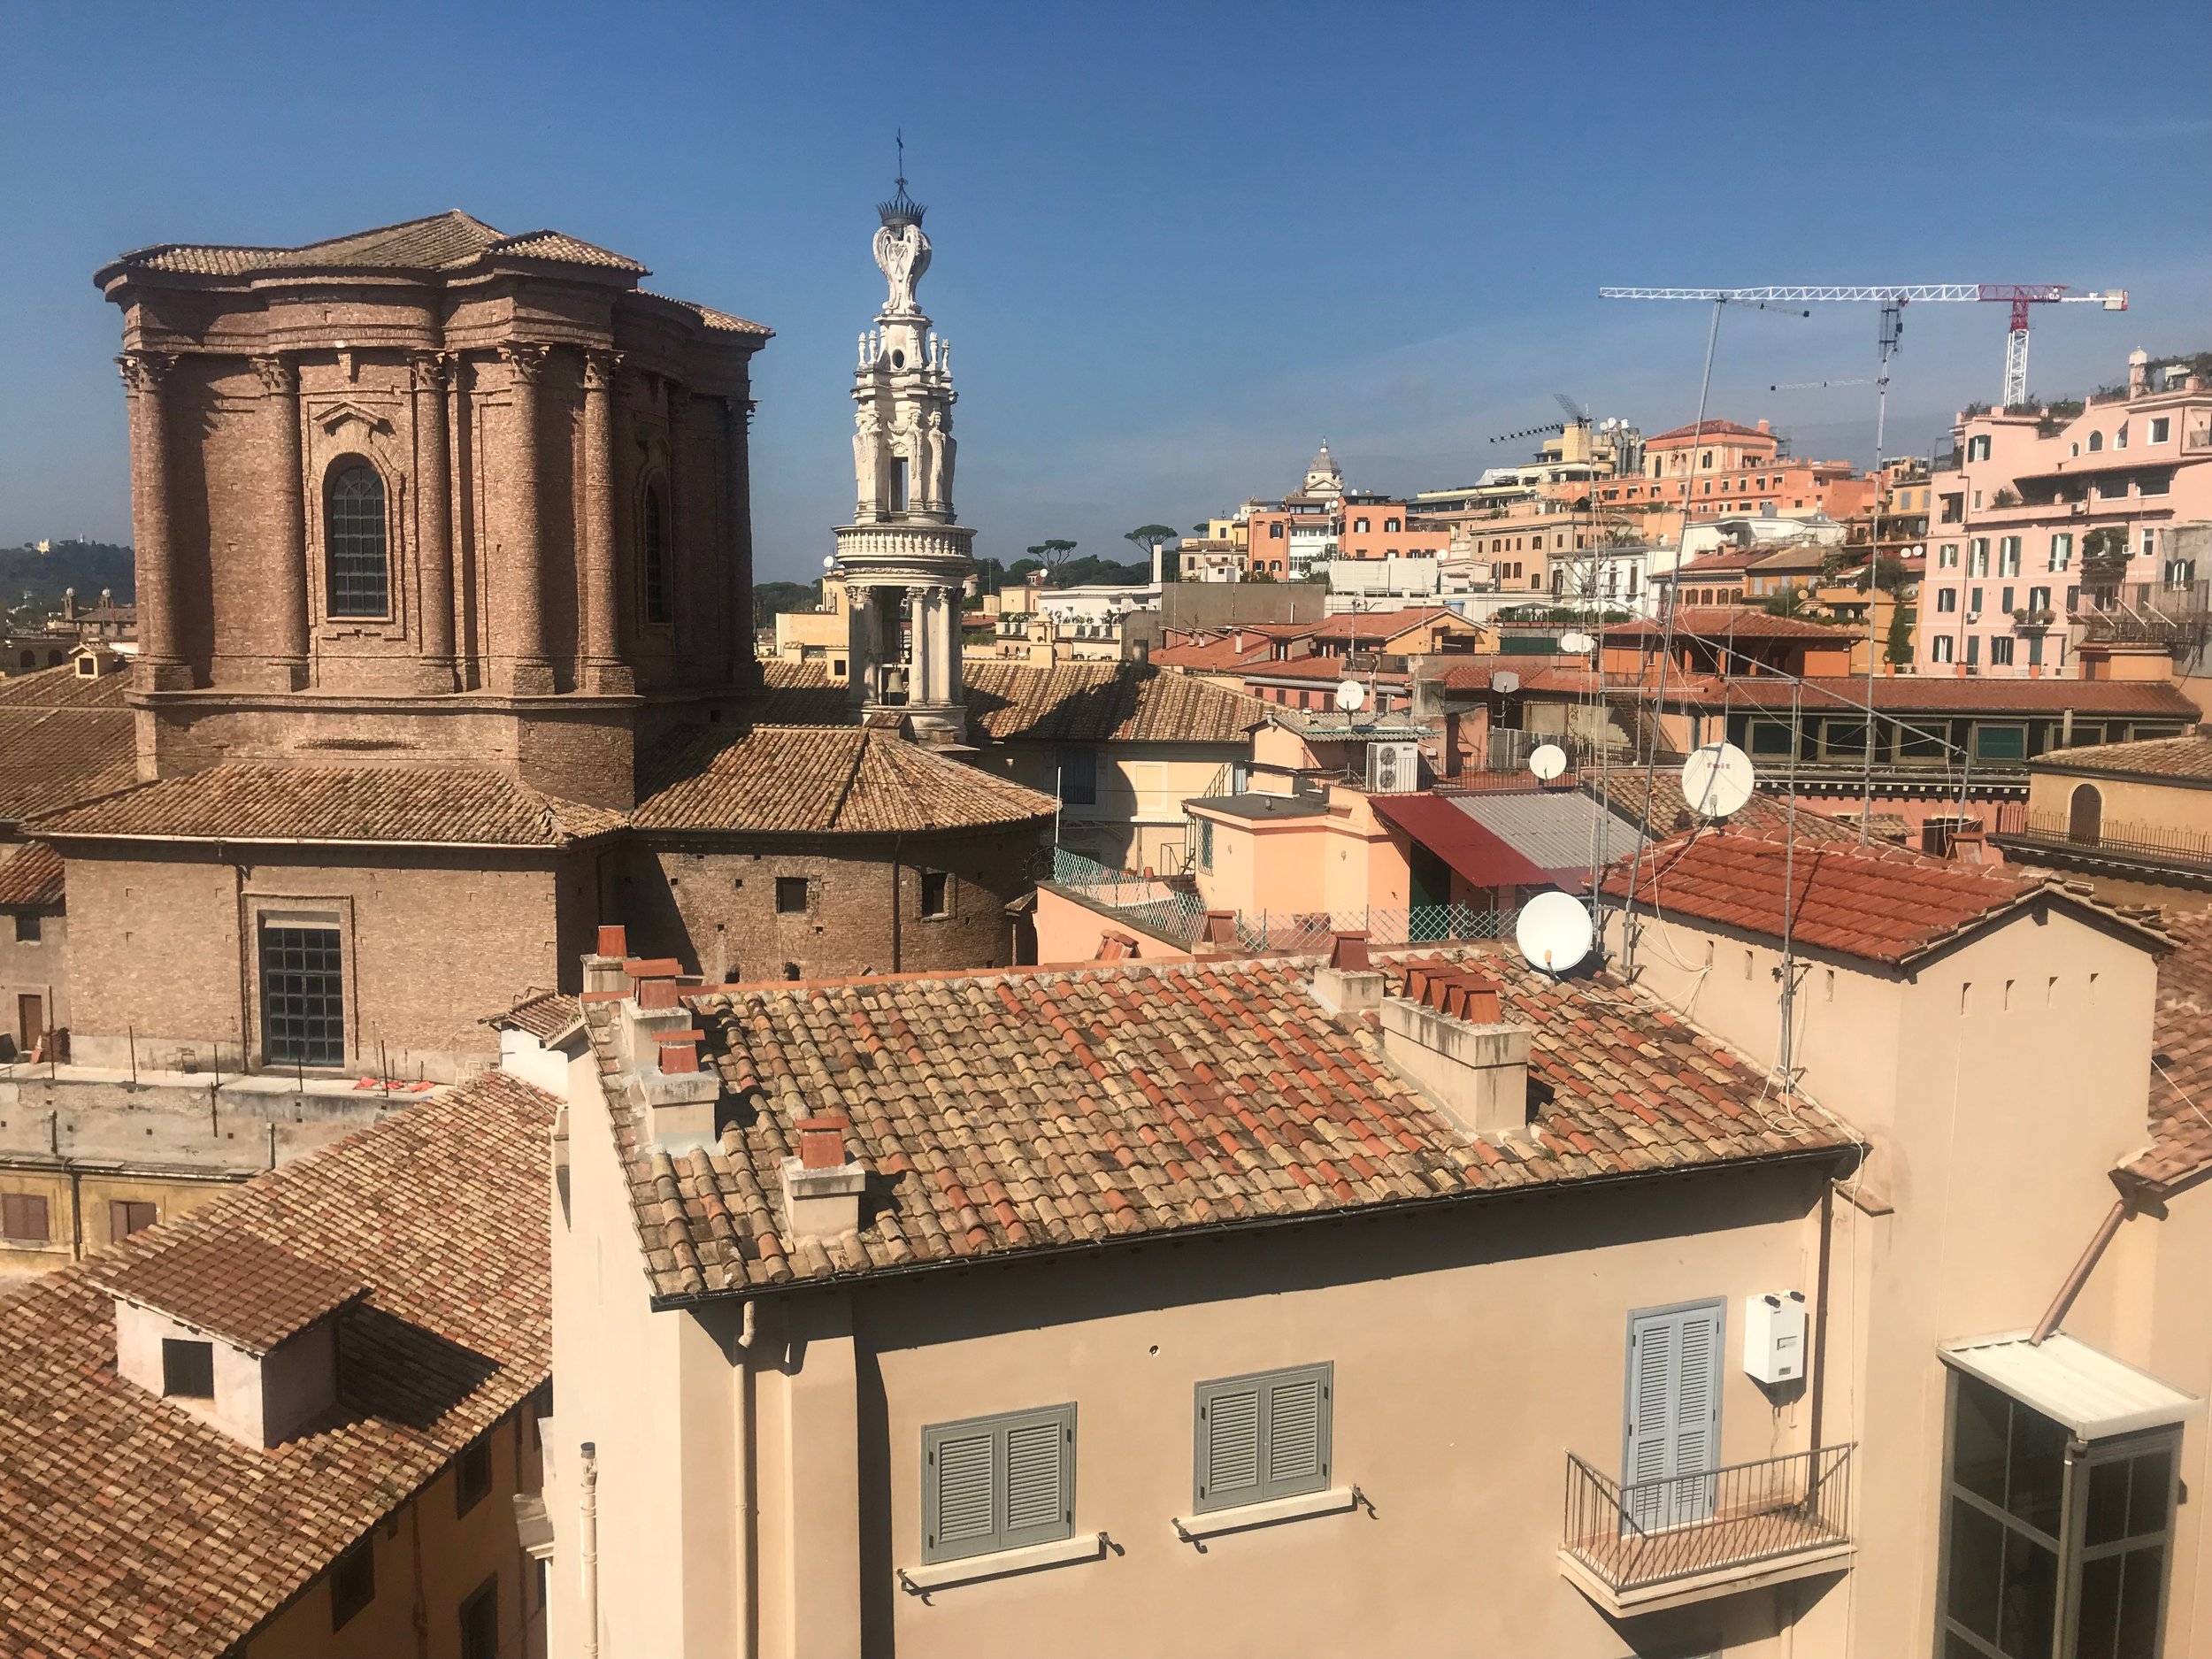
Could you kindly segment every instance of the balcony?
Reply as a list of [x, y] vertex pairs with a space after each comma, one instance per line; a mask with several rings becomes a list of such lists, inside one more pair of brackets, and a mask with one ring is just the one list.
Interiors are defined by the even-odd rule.
[[1563, 1573], [1606, 1614], [1621, 1617], [1687, 1605], [1824, 1572], [1844, 1571], [1855, 1548], [1848, 1529], [1852, 1446], [1846, 1444], [1726, 1467], [1704, 1473], [1622, 1486], [1569, 1453], [1563, 1542], [1559, 1553]]
[[2009, 855], [2024, 855], [2032, 861], [2056, 863], [2063, 866], [2138, 872], [2154, 877], [2178, 878], [2193, 887], [2212, 882], [2212, 836], [2177, 828], [2133, 823], [2105, 822], [2093, 813], [2078, 820], [2067, 812], [2032, 812], [2023, 803], [2007, 803], [2000, 810], [1993, 840]]

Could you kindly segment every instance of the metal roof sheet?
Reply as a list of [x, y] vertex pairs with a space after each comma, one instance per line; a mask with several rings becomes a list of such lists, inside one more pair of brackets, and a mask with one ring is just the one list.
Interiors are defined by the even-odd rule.
[[1577, 789], [1555, 789], [1540, 793], [1468, 795], [1448, 796], [1452, 804], [1532, 864], [1560, 879], [1571, 877], [1574, 891], [1586, 887], [1592, 859], [1594, 826], [1598, 838], [1597, 864], [1604, 866], [1631, 849], [1636, 838], [1633, 829]]
[[2204, 1401], [2181, 1391], [2062, 1333], [2036, 1346], [2020, 1335], [1989, 1338], [1948, 1345], [1940, 1353], [1946, 1363], [1987, 1383], [2064, 1426], [2083, 1441], [2178, 1423], [2200, 1412]]

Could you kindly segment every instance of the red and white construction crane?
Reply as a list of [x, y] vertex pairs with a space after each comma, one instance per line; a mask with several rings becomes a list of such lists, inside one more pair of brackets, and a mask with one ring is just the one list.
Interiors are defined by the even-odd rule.
[[2008, 303], [2011, 307], [2001, 408], [2013, 408], [2026, 403], [2030, 305], [2050, 303], [2099, 303], [2107, 311], [2125, 311], [2129, 301], [2124, 289], [2075, 293], [2063, 284], [1936, 284], [1925, 285], [1867, 286], [1798, 285], [1732, 288], [1601, 288], [1601, 297], [1610, 298], [1768, 303], [1849, 302], [1877, 303], [1892, 311], [1909, 302], [1969, 302]]

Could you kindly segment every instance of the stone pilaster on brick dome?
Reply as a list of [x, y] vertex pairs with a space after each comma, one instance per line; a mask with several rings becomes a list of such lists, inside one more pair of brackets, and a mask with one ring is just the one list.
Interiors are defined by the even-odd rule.
[[965, 716], [961, 686], [960, 619], [964, 591], [975, 568], [970, 552], [973, 531], [956, 524], [952, 489], [956, 455], [949, 345], [918, 304], [915, 288], [931, 264], [932, 246], [922, 227], [926, 209], [913, 200], [902, 176], [892, 198], [881, 204], [872, 250], [888, 289], [873, 326], [861, 334], [854, 384], [856, 502], [852, 524], [837, 528], [836, 560], [850, 592], [849, 682], [853, 704], [869, 713], [898, 710], [921, 741], [957, 744], [965, 735]]

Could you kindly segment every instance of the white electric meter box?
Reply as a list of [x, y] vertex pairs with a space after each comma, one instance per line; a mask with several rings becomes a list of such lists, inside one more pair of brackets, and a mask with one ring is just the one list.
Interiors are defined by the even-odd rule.
[[1747, 1374], [1761, 1384], [1776, 1385], [1801, 1379], [1805, 1374], [1808, 1321], [1805, 1301], [1801, 1292], [1790, 1292], [1747, 1296], [1744, 1309], [1743, 1366]]

